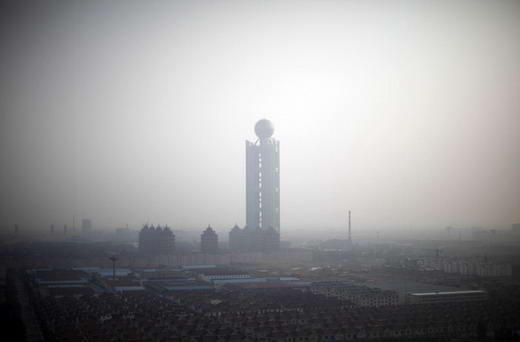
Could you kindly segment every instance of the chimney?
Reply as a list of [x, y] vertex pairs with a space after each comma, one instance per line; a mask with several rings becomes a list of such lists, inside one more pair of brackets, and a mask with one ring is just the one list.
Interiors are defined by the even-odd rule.
[[351, 227], [351, 212], [349, 209], [348, 214], [348, 240], [350, 246], [352, 244]]

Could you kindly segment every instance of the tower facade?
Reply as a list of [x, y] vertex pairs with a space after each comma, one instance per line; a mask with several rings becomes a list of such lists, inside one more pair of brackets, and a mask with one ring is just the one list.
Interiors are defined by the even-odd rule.
[[216, 254], [218, 251], [218, 237], [217, 233], [213, 230], [211, 226], [208, 226], [205, 231], [201, 234], [201, 245], [200, 243], [201, 252], [207, 254]]
[[279, 142], [272, 137], [274, 130], [273, 124], [269, 120], [263, 119], [256, 123], [255, 128], [255, 132], [258, 138], [255, 142], [246, 141], [246, 226], [250, 229], [259, 229], [266, 230], [272, 228], [280, 235], [280, 176], [279, 153]]
[[167, 225], [163, 229], [158, 225], [156, 229], [152, 224], [152, 226], [144, 225], [144, 226], [139, 233], [139, 250], [142, 254], [149, 255], [166, 255], [174, 253], [175, 245], [175, 236], [171, 230]]

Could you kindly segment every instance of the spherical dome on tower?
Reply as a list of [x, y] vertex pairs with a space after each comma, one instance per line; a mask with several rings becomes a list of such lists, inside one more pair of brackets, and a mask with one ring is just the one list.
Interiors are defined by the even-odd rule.
[[270, 121], [266, 119], [261, 119], [256, 123], [255, 128], [255, 132], [257, 136], [261, 139], [264, 139], [269, 138], [273, 135], [274, 131], [274, 126], [271, 121]]

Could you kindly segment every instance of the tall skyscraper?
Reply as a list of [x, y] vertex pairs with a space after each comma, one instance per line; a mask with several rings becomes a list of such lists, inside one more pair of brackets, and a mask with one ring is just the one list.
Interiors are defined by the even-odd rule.
[[255, 132], [258, 138], [255, 142], [246, 141], [246, 226], [242, 229], [236, 225], [232, 229], [229, 234], [229, 248], [236, 252], [256, 252], [271, 253], [279, 250], [280, 242], [280, 189], [279, 142], [273, 138], [274, 126], [269, 120], [263, 119], [257, 122], [255, 126]]
[[269, 120], [263, 119], [257, 122], [255, 126], [255, 132], [258, 138], [256, 142], [246, 141], [246, 226], [250, 229], [260, 229], [267, 230], [272, 227], [279, 235], [280, 229], [280, 177], [279, 154], [279, 142], [272, 137], [274, 130], [273, 124]]

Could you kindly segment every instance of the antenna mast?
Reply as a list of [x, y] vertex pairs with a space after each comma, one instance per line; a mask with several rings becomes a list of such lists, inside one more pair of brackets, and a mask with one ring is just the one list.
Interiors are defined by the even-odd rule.
[[351, 212], [349, 209], [348, 214], [348, 240], [350, 246], [352, 244], [351, 227]]

